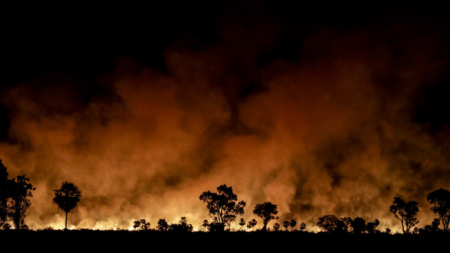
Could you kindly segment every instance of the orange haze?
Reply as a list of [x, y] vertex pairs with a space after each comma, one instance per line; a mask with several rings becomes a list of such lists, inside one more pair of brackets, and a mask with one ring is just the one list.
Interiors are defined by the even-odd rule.
[[[87, 102], [82, 102], [74, 81], [60, 74], [48, 74], [36, 80], [23, 82], [4, 93], [0, 100], [8, 109], [10, 120], [9, 138], [14, 141], [0, 143], [0, 156], [11, 177], [25, 174], [36, 189], [25, 222], [33, 229], [47, 227], [64, 228], [64, 215], [52, 202], [53, 190], [59, 188], [63, 181], [73, 182], [82, 190], [82, 198], [77, 209], [69, 213], [69, 227], [96, 229], [129, 228], [134, 220], [145, 218], [155, 227], [159, 218], [176, 223], [183, 215], [196, 229], [203, 219], [209, 219], [206, 207], [198, 198], [203, 191], [215, 191], [220, 184], [232, 186], [239, 199], [247, 202], [243, 217], [247, 221], [254, 218], [261, 222], [252, 212], [257, 203], [269, 201], [278, 205], [280, 223], [288, 218], [307, 223], [307, 231], [318, 231], [314, 225], [320, 216], [331, 214], [338, 216], [363, 217], [366, 221], [381, 220], [380, 230], [390, 227], [396, 232], [400, 224], [388, 210], [397, 195], [407, 201], [419, 201], [419, 228], [429, 224], [434, 217], [426, 200], [427, 193], [439, 188], [449, 189], [449, 128], [432, 135], [412, 119], [413, 101], [420, 97], [423, 84], [435, 79], [442, 67], [438, 57], [441, 48], [449, 46], [425, 24], [402, 24], [381, 28], [356, 28], [343, 32], [328, 26], [311, 34], [299, 48], [299, 61], [276, 59], [264, 65], [257, 64], [257, 55], [277, 47], [277, 22], [270, 26], [257, 20], [244, 25], [219, 22], [221, 42], [194, 50], [184, 44], [185, 37], [167, 47], [165, 57], [167, 73], [142, 66], [128, 58], [119, 59], [114, 70], [97, 77], [98, 83], [110, 92], [94, 96]], [[244, 95], [240, 93], [243, 83], [257, 81], [261, 88]]]

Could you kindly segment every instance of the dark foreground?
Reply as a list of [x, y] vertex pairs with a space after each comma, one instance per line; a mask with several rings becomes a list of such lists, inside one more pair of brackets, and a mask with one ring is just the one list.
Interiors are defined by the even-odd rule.
[[21, 252], [41, 250], [45, 252], [92, 252], [96, 251], [105, 252], [109, 251], [114, 252], [214, 252], [325, 252], [430, 252], [448, 252], [450, 240], [450, 234], [404, 235], [394, 235], [380, 234], [359, 236], [351, 234], [338, 235], [334, 234], [315, 234], [303, 232], [282, 232], [272, 233], [254, 232], [250, 233], [240, 232], [206, 233], [197, 232], [191, 233], [179, 233], [148, 231], [131, 232], [127, 231], [0, 231], [0, 241], [2, 245], [11, 245], [14, 252]]

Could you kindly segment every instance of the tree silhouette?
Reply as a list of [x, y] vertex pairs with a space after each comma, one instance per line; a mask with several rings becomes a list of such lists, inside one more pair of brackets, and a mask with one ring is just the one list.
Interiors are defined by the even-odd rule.
[[214, 221], [210, 223], [208, 227], [210, 233], [211, 232], [223, 232], [224, 230], [224, 225], [217, 222], [218, 221]]
[[440, 220], [436, 218], [435, 218], [432, 223], [432, 228], [433, 228], [437, 231], [439, 230]]
[[332, 215], [327, 215], [320, 217], [318, 222], [316, 225], [320, 228], [325, 231], [332, 232], [337, 232], [342, 228], [339, 228], [343, 226], [339, 226], [340, 221], [341, 222], [336, 216]]
[[199, 198], [204, 202], [207, 203], [207, 207], [209, 211], [210, 216], [214, 219], [214, 221], [222, 226], [228, 225], [232, 222], [235, 221], [236, 215], [242, 215], [244, 212], [244, 208], [246, 204], [243, 200], [237, 203], [237, 195], [233, 191], [232, 187], [227, 187], [225, 184], [218, 187], [217, 188], [218, 193], [213, 193], [209, 191], [202, 193]]
[[288, 231], [288, 228], [290, 224], [289, 221], [284, 221], [283, 224], [284, 229], [285, 227], [285, 231]]
[[276, 233], [280, 228], [280, 224], [279, 223], [275, 223], [273, 226], [273, 227]]
[[267, 224], [272, 220], [277, 218], [274, 215], [278, 214], [277, 207], [277, 205], [275, 205], [270, 202], [266, 202], [261, 204], [256, 204], [255, 208], [253, 212], [256, 215], [263, 220], [264, 227], [263, 225], [263, 231], [266, 231], [267, 227]]
[[241, 228], [241, 231], [245, 225], [246, 224], [244, 219], [242, 218], [241, 217], [239, 224]]
[[439, 231], [439, 227], [441, 220], [437, 218], [435, 218], [432, 223], [431, 225], [426, 225], [424, 229], [426, 233], [427, 232], [435, 233]]
[[370, 234], [375, 234], [373, 233], [377, 232], [376, 227], [381, 223], [376, 219], [372, 222], [368, 222], [366, 226], [366, 231]]
[[29, 197], [33, 197], [32, 192], [36, 189], [29, 183], [29, 179], [24, 176], [17, 176], [17, 182], [15, 178], [9, 181], [10, 186], [8, 186], [10, 192], [11, 202], [10, 209], [10, 214], [12, 217], [16, 229], [25, 229], [25, 221], [26, 213], [28, 209], [31, 204]]
[[353, 229], [353, 233], [356, 234], [360, 234], [365, 231], [366, 227], [366, 221], [362, 218], [358, 217], [354, 219], [351, 225]]
[[338, 230], [342, 231], [343, 232], [350, 232], [350, 231], [352, 228], [352, 223], [353, 221], [351, 217], [344, 217], [339, 219], [341, 221], [339, 222], [338, 223]]
[[67, 231], [67, 226], [68, 214], [71, 210], [75, 208], [80, 201], [81, 195], [81, 193], [78, 187], [72, 183], [68, 182], [63, 182], [60, 189], [54, 190], [55, 197], [53, 199], [53, 203], [57, 205], [59, 209], [60, 209], [65, 212], [66, 216], [65, 223], [65, 228]]
[[429, 203], [435, 205], [430, 209], [440, 218], [443, 225], [443, 229], [444, 231], [449, 230], [450, 214], [450, 191], [441, 188], [438, 190], [436, 190], [427, 195], [427, 199]]
[[301, 223], [300, 226], [300, 231], [302, 231], [303, 232], [306, 228], [306, 224], [305, 223]]
[[256, 226], [257, 222], [255, 219], [252, 219], [252, 220], [248, 222], [247, 227], [248, 229], [252, 229]]
[[234, 215], [225, 215], [224, 218], [224, 222], [228, 227], [229, 232], [231, 229], [231, 223], [235, 221], [236, 220], [236, 216]]
[[205, 232], [208, 231], [209, 225], [208, 219], [207, 221], [206, 219], [201, 223], [200, 223], [199, 227], [199, 231]]
[[160, 231], [167, 231], [169, 227], [169, 226], [166, 220], [164, 219], [160, 219], [158, 220], [158, 224], [156, 228], [156, 229]]
[[418, 203], [414, 201], [411, 201], [407, 203], [399, 197], [395, 197], [395, 199], [393, 203], [395, 204], [390, 206], [390, 212], [394, 214], [396, 218], [400, 220], [401, 221], [402, 229], [403, 233], [409, 234], [410, 233], [410, 229], [416, 225], [419, 221], [417, 219], [417, 212], [419, 211], [418, 207]]
[[290, 224], [289, 224], [291, 228], [291, 231], [293, 231], [297, 223], [293, 218], [290, 222]]
[[186, 217], [181, 217], [181, 219], [178, 224], [171, 224], [169, 228], [170, 231], [177, 232], [192, 232], [193, 228], [193, 226], [192, 225], [187, 223], [187, 221]]
[[9, 196], [9, 192], [8, 187], [9, 183], [8, 176], [7, 168], [3, 165], [1, 158], [0, 161], [0, 229], [2, 228], [4, 224], [8, 224], [6, 223], [8, 216], [8, 204], [7, 206]]
[[139, 230], [137, 229], [140, 228], [140, 222], [141, 221], [138, 220], [134, 221], [133, 229], [134, 228], [135, 230]]
[[0, 229], [6, 226], [10, 229], [10, 225], [7, 223], [8, 219], [12, 219], [16, 229], [25, 229], [29, 228], [25, 224], [26, 213], [31, 203], [28, 197], [33, 197], [32, 192], [36, 189], [29, 183], [29, 179], [24, 176], [16, 176], [18, 178], [8, 179], [8, 175], [7, 168], [3, 164], [0, 158]]
[[140, 230], [145, 230], [145, 231], [150, 229], [150, 224], [148, 221], [147, 223], [145, 219], [141, 219], [140, 221], [140, 225], [139, 226]]

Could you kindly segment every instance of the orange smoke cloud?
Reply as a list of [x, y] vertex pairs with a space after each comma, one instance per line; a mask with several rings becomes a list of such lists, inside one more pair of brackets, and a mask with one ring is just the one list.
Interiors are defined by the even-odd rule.
[[[424, 83], [439, 75], [440, 62], [429, 56], [439, 52], [444, 43], [432, 34], [417, 36], [404, 32], [395, 42], [404, 46], [402, 53], [386, 39], [397, 35], [400, 29], [394, 26], [383, 30], [351, 30], [343, 33], [327, 28], [310, 35], [301, 48], [298, 62], [276, 59], [263, 66], [257, 64], [258, 54], [278, 46], [276, 29], [263, 32], [267, 24], [233, 25], [222, 29], [223, 41], [195, 51], [176, 43], [166, 50], [166, 73], [142, 66], [129, 59], [122, 59], [113, 72], [97, 78], [107, 92], [87, 100], [71, 80], [63, 76], [51, 75], [13, 87], [2, 97], [2, 102], [8, 108], [11, 121], [9, 132], [10, 142], [0, 143], [0, 157], [11, 175], [25, 174], [36, 188], [25, 222], [32, 228], [51, 226], [62, 229], [65, 217], [52, 202], [53, 192], [64, 181], [74, 182], [81, 189], [83, 196], [77, 209], [69, 213], [69, 226], [109, 229], [114, 227], [129, 228], [134, 220], [146, 218], [154, 227], [160, 217], [175, 223], [183, 216], [196, 227], [203, 220], [209, 218], [205, 204], [198, 199], [202, 191], [212, 191], [221, 184], [232, 186], [239, 199], [248, 202], [243, 217], [247, 220], [255, 218], [252, 212], [256, 203], [268, 201], [278, 205], [280, 220], [291, 219], [307, 223], [307, 230], [312, 230], [319, 217], [328, 214], [339, 216], [363, 217], [368, 221], [379, 219], [382, 227], [398, 228], [398, 223], [388, 209], [395, 197], [418, 201], [420, 225], [429, 224], [433, 218], [425, 196], [434, 189], [449, 187], [448, 148], [438, 143], [435, 137], [412, 119], [413, 103]], [[254, 81], [257, 87], [245, 92], [243, 87]], [[448, 131], [442, 130], [438, 135], [448, 139]], [[425, 33], [427, 27], [418, 27], [419, 31]]]

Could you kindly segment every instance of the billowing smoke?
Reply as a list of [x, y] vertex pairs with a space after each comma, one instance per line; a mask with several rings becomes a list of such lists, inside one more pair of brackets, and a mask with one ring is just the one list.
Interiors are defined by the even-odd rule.
[[120, 58], [114, 70], [98, 76], [96, 85], [103, 91], [86, 95], [71, 78], [60, 74], [48, 74], [36, 80], [24, 82], [7, 90], [0, 98], [10, 117], [9, 140], [0, 144], [0, 157], [11, 176], [25, 174], [36, 189], [25, 221], [33, 229], [49, 226], [63, 228], [65, 215], [52, 203], [53, 193], [65, 181], [72, 182], [82, 190], [82, 198], [77, 209], [69, 213], [69, 227], [110, 229], [114, 227], [129, 228], [134, 220], [146, 218], [153, 228], [161, 217], [176, 223], [183, 215], [196, 229], [202, 220], [209, 219], [206, 205], [198, 199], [202, 191], [215, 191], [220, 184], [232, 186], [239, 199], [246, 201], [245, 220], [256, 218], [252, 211], [257, 203], [269, 201], [278, 205], [280, 221], [292, 219], [307, 223], [307, 230], [318, 230], [314, 225], [320, 216], [331, 214], [338, 216], [362, 217], [368, 221], [380, 219], [380, 230], [389, 227], [398, 230], [400, 224], [388, 210], [395, 197], [419, 202], [419, 228], [430, 223], [434, 217], [426, 200], [427, 193], [439, 188], [449, 189], [449, 128], [443, 127], [431, 133], [427, 125], [417, 120], [417, 104], [422, 100], [422, 93], [441, 79], [448, 63], [448, 39], [440, 36], [442, 31], [432, 29], [425, 23], [395, 23], [385, 26], [371, 25], [342, 30], [332, 26], [309, 32], [307, 38], [294, 47], [295, 60], [280, 57], [260, 58], [283, 47], [283, 23], [262, 14], [252, 22], [218, 20], [218, 42], [191, 46], [194, 35], [186, 35], [165, 49], [166, 71], [158, 70], [138, 64], [130, 58]]

